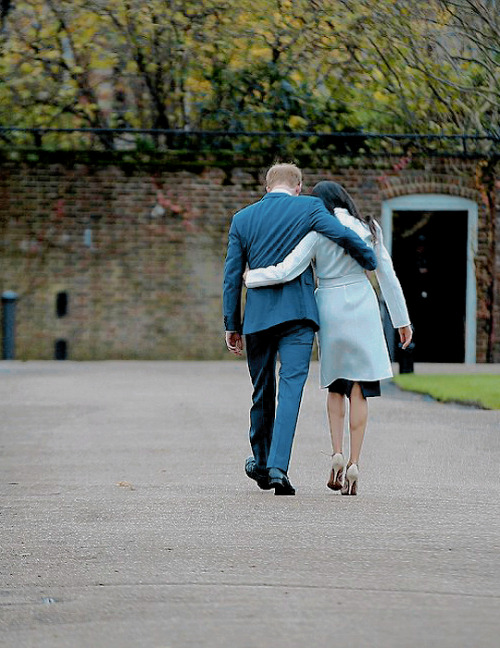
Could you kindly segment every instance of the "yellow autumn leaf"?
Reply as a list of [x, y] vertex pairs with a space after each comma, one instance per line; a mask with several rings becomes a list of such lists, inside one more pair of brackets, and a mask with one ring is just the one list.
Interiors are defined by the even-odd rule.
[[23, 62], [20, 66], [20, 70], [22, 74], [27, 75], [31, 74], [33, 71], [33, 65], [27, 62]]
[[373, 93], [373, 98], [378, 102], [387, 102], [387, 97], [382, 91], [378, 90], [377, 90]]
[[303, 118], [297, 115], [293, 115], [289, 118], [288, 123], [289, 127], [293, 130], [302, 130], [306, 127], [307, 123], [307, 121]]
[[49, 49], [44, 52], [44, 58], [48, 60], [53, 61], [58, 60], [60, 57], [60, 52], [54, 49]]

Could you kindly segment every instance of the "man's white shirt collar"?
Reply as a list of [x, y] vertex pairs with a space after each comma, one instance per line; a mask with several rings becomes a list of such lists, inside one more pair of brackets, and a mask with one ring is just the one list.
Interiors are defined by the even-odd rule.
[[293, 192], [283, 188], [277, 188], [272, 190], [268, 193], [285, 193], [291, 196], [295, 195], [294, 194]]

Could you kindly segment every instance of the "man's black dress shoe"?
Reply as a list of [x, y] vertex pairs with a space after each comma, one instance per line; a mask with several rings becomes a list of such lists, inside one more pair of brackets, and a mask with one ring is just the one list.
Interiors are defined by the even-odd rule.
[[256, 481], [258, 486], [264, 490], [270, 490], [271, 488], [269, 482], [268, 473], [267, 469], [260, 469], [256, 466], [254, 457], [248, 457], [245, 463], [245, 472], [248, 477]]
[[278, 468], [269, 468], [268, 473], [268, 479], [270, 487], [275, 489], [275, 495], [295, 495], [295, 489], [291, 484], [288, 478], [287, 474]]

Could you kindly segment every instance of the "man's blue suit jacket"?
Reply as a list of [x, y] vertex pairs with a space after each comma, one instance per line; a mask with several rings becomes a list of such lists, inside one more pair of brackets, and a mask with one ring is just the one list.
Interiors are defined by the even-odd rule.
[[286, 257], [307, 233], [313, 230], [326, 236], [344, 248], [366, 269], [371, 270], [376, 268], [376, 258], [374, 252], [351, 230], [340, 223], [326, 208], [321, 199], [310, 196], [294, 196], [280, 192], [266, 194], [260, 201], [246, 207], [234, 215], [230, 229], [224, 273], [223, 305], [225, 329], [246, 334], [258, 332], [291, 320], [306, 320], [317, 330], [319, 326], [318, 312], [314, 295], [314, 279], [311, 267], [291, 282], [273, 286], [256, 288], [247, 290], [243, 328], [241, 320], [241, 296], [244, 271], [247, 263], [251, 269], [277, 264]]

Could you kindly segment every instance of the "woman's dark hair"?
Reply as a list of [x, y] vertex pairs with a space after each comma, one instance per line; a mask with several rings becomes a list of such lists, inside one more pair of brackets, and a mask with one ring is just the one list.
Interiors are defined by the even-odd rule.
[[372, 216], [368, 216], [362, 217], [359, 212], [353, 200], [346, 190], [340, 185], [332, 181], [321, 181], [314, 186], [312, 191], [312, 195], [321, 198], [328, 210], [334, 215], [334, 208], [344, 208], [355, 218], [368, 225], [373, 241], [376, 242], [376, 229], [374, 220]]

